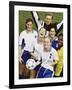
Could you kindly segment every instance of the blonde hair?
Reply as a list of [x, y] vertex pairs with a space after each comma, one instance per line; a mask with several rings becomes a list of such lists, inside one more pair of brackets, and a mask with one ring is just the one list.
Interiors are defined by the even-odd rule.
[[52, 41], [51, 37], [47, 36], [45, 36], [44, 41], [46, 38], [50, 40], [51, 44], [52, 42]]
[[45, 30], [46, 32], [46, 29], [42, 27], [39, 29], [39, 33], [41, 30]]

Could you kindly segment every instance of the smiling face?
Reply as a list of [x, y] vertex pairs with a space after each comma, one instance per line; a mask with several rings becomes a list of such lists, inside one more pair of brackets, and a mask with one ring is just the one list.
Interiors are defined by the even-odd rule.
[[54, 38], [56, 34], [55, 28], [52, 28], [51, 27], [50, 32], [49, 34], [51, 38]]
[[58, 44], [59, 48], [63, 46], [63, 35], [60, 35], [58, 38]]
[[44, 49], [45, 51], [49, 51], [51, 47], [51, 42], [50, 38], [46, 37], [44, 40]]
[[29, 32], [33, 30], [32, 27], [33, 29], [33, 22], [31, 18], [26, 19], [26, 22], [25, 23], [27, 31]]
[[39, 31], [39, 33], [38, 33], [40, 38], [44, 38], [45, 36], [45, 32], [47, 31], [43, 28], [42, 27]]
[[52, 23], [52, 15], [46, 15], [45, 19], [45, 23], [48, 25]]
[[28, 31], [32, 31], [32, 22], [30, 21], [26, 23], [26, 26]]

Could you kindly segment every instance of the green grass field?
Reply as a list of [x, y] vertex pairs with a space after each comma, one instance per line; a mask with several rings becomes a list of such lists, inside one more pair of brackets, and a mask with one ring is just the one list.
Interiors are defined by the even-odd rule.
[[[31, 12], [29, 11], [19, 11], [19, 35], [25, 28], [25, 22], [27, 18], [32, 18], [33, 19]], [[63, 13], [53, 13], [53, 22], [61, 22], [61, 21], [63, 18]], [[50, 12], [38, 12], [40, 19], [44, 20], [45, 19], [45, 15]], [[33, 28], [37, 30], [37, 28], [34, 22], [33, 24]], [[62, 29], [61, 32], [59, 33], [62, 33]], [[35, 20], [33, 20], [33, 21], [34, 21]]]

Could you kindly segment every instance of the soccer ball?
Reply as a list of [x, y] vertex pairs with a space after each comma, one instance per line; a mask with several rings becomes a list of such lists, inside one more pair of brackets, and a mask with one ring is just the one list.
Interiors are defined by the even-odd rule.
[[28, 59], [26, 63], [26, 67], [30, 70], [32, 70], [36, 67], [36, 63], [34, 59]]

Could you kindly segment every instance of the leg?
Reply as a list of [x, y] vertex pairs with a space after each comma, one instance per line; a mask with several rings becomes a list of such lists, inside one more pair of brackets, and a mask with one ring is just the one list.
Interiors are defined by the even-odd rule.
[[24, 64], [19, 62], [19, 77], [21, 80], [24, 76], [25, 72], [25, 65]]
[[38, 70], [36, 78], [43, 78], [43, 74], [45, 70], [45, 68], [41, 67], [40, 66], [39, 72]]
[[31, 80], [33, 78], [35, 78], [36, 72], [36, 70], [31, 70], [30, 72], [30, 76]]
[[23, 61], [24, 67], [25, 72], [23, 72], [24, 74], [24, 78], [29, 78], [29, 71], [26, 67], [26, 63], [28, 59], [30, 59], [31, 56], [29, 52], [28, 51], [24, 51], [21, 57]]
[[26, 68], [25, 75], [25, 77], [26, 79], [30, 77], [30, 70]]

